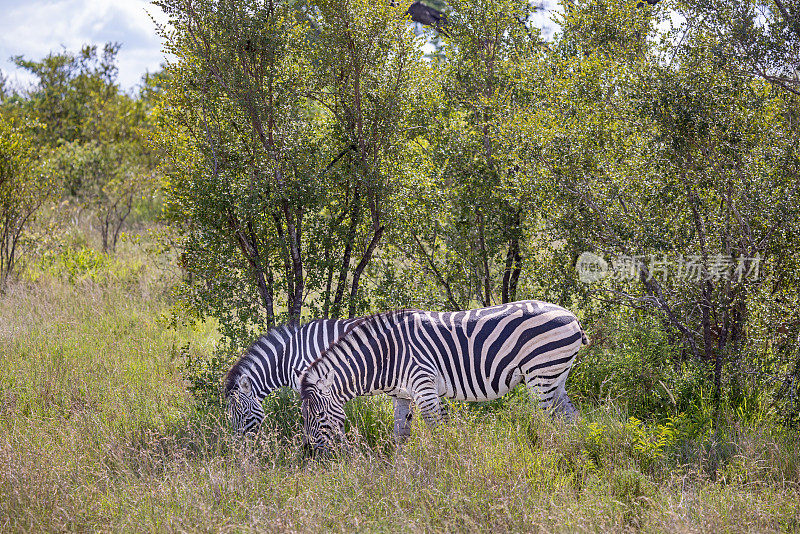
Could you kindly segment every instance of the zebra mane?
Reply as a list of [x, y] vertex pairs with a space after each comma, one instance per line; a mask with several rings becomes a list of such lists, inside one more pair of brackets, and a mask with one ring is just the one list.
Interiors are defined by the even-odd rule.
[[387, 325], [394, 325], [409, 315], [419, 310], [408, 308], [381, 312], [360, 318], [350, 330], [341, 336], [327, 347], [316, 360], [309, 365], [300, 378], [300, 388], [301, 400], [306, 398], [308, 387], [314, 384], [314, 380], [311, 375], [316, 374], [322, 362], [341, 354], [341, 347], [344, 342], [354, 339], [361, 334], [379, 334]]
[[274, 341], [280, 343], [285, 343], [302, 325], [290, 322], [273, 327], [265, 334], [256, 339], [243, 353], [231, 368], [224, 378], [224, 396], [227, 397], [236, 385], [239, 378], [249, 368], [249, 364], [260, 357], [253, 350], [256, 345], [262, 342], [269, 342]]

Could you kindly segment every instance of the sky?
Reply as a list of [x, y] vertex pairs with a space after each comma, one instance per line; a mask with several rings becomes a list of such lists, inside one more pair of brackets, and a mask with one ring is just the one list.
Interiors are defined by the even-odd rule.
[[[17, 68], [8, 58], [19, 54], [28, 59], [39, 60], [51, 52], [69, 51], [77, 52], [86, 44], [96, 44], [100, 50], [105, 42], [118, 42], [122, 45], [118, 55], [119, 83], [126, 90], [135, 89], [144, 73], [158, 71], [163, 60], [162, 44], [151, 16], [162, 23], [166, 20], [159, 8], [150, 4], [149, 0], [0, 0], [0, 69], [13, 87], [25, 88], [35, 80], [25, 71]], [[535, 15], [534, 24], [544, 28], [543, 37], [548, 38], [552, 37], [553, 25], [549, 20], [557, 0], [544, 0], [544, 8]]]
[[150, 4], [148, 0], [0, 0], [0, 68], [12, 86], [23, 87], [29, 85], [33, 79], [27, 72], [16, 68], [9, 58], [16, 55], [22, 55], [28, 59], [39, 60], [51, 52], [69, 51], [77, 52], [86, 44], [97, 44], [100, 50], [105, 42], [118, 42], [122, 45], [118, 55], [119, 83], [124, 89], [134, 89], [144, 73], [158, 71], [163, 58], [160, 40], [150, 14], [163, 23], [164, 17], [158, 8]]

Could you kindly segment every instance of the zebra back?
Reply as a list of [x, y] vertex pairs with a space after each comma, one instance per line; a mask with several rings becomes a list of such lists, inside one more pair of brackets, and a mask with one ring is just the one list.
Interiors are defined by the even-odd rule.
[[329, 347], [302, 375], [300, 390], [312, 387], [323, 378], [337, 384], [337, 394], [344, 398], [373, 393], [398, 391], [401, 395], [429, 386], [431, 376], [439, 395], [460, 400], [482, 401], [498, 398], [521, 382], [542, 393], [546, 404], [550, 403], [554, 395], [562, 395], [564, 383], [580, 346], [589, 342], [574, 313], [556, 305], [538, 301], [521, 301], [502, 305], [460, 312], [430, 312], [415, 310], [382, 313], [366, 318]]

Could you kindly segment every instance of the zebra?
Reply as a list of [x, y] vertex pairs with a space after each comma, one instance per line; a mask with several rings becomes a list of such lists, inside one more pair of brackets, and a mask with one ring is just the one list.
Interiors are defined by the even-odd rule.
[[305, 440], [319, 449], [329, 450], [334, 437], [342, 434], [345, 402], [357, 396], [384, 393], [402, 398], [412, 399], [426, 423], [434, 426], [441, 418], [441, 397], [467, 401], [483, 401], [499, 398], [524, 380], [530, 392], [539, 399], [540, 407], [574, 418], [577, 413], [564, 389], [566, 380], [579, 348], [589, 342], [574, 314], [558, 305], [532, 300], [528, 300], [474, 310], [454, 312], [402, 311], [377, 314], [356, 325], [344, 336], [325, 350], [302, 374], [300, 388]]
[[[265, 416], [262, 404], [263, 399], [272, 392], [283, 387], [289, 387], [299, 392], [299, 376], [328, 346], [363, 320], [363, 318], [341, 320], [321, 319], [312, 321], [300, 326], [292, 323], [274, 327], [254, 342], [233, 365], [224, 379], [224, 394], [227, 414], [234, 431], [243, 434], [258, 432]], [[410, 434], [410, 399], [395, 399], [393, 400], [395, 412], [395, 433], [401, 438]]]

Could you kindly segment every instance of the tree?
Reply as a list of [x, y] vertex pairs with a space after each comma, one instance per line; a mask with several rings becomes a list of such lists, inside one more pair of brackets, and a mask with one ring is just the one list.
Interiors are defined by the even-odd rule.
[[44, 141], [54, 147], [61, 141], [86, 141], [99, 138], [104, 133], [102, 125], [105, 106], [118, 96], [116, 56], [121, 46], [117, 43], [107, 43], [99, 54], [96, 46], [85, 45], [78, 54], [74, 54], [66, 50], [60, 53], [51, 53], [39, 61], [30, 60], [18, 55], [12, 58], [15, 64], [33, 74], [38, 80], [38, 84], [27, 96], [27, 104], [33, 113], [44, 126], [40, 132]]
[[147, 195], [154, 187], [154, 179], [152, 170], [141, 151], [143, 147], [137, 142], [99, 143], [95, 141], [81, 142], [74, 141], [63, 145], [53, 150], [48, 162], [49, 171], [71, 184], [80, 184], [74, 196], [83, 208], [89, 210], [95, 217], [99, 228], [103, 252], [114, 252], [122, 229], [133, 208], [135, 201]]
[[152, 104], [124, 93], [118, 88], [116, 58], [120, 45], [109, 42], [100, 53], [96, 46], [85, 46], [77, 55], [68, 51], [50, 54], [38, 62], [20, 57], [14, 58], [17, 65], [31, 71], [39, 80], [38, 85], [19, 103], [23, 110], [36, 117], [43, 126], [39, 132], [41, 141], [52, 148], [47, 167], [62, 183], [64, 196], [95, 215], [98, 222], [103, 252], [114, 251], [121, 231], [136, 199], [145, 197], [152, 192], [154, 160], [145, 143], [148, 107]]
[[[408, 216], [418, 219], [408, 224], [411, 240], [404, 247], [416, 261], [418, 267], [430, 273], [444, 294], [446, 308], [463, 309], [477, 300], [483, 306], [515, 300], [522, 267], [526, 218], [533, 217], [531, 198], [521, 184], [528, 179], [520, 173], [515, 153], [521, 140], [508, 125], [532, 105], [532, 93], [522, 74], [531, 62], [536, 62], [540, 49], [537, 32], [525, 26], [531, 9], [527, 1], [503, 0], [487, 2], [453, 1], [442, 56], [435, 64], [439, 77], [441, 100], [432, 102], [440, 113], [431, 120], [430, 147], [434, 177], [425, 187], [431, 190], [430, 202], [419, 204]], [[419, 200], [422, 190], [406, 197]]]
[[[794, 140], [800, 138], [800, 26], [800, 4], [795, 0], [760, 0], [711, 2], [701, 0], [677, 3], [678, 10], [688, 21], [685, 30], [687, 37], [704, 34], [713, 36], [712, 59], [716, 67], [727, 71], [730, 75], [765, 81], [773, 87], [775, 121], [780, 122], [782, 131], [776, 139], [775, 148], [782, 145], [784, 136]], [[770, 375], [768, 379], [780, 383], [774, 402], [781, 410], [789, 423], [797, 425], [800, 420], [800, 409], [794, 399], [800, 392], [800, 352], [796, 348], [800, 333], [800, 315], [797, 310], [800, 303], [800, 282], [795, 258], [786, 251], [796, 250], [798, 231], [793, 223], [797, 219], [796, 212], [789, 210], [785, 215], [788, 219], [775, 226], [771, 249], [772, 266], [757, 298], [753, 297], [750, 307], [760, 310], [751, 319], [747, 330], [760, 333], [747, 344], [752, 347], [758, 340], [770, 346], [769, 350], [757, 350], [761, 360], [750, 364], [749, 375]], [[784, 157], [782, 161], [787, 178], [796, 179], [796, 158]], [[788, 196], [779, 205], [796, 205], [796, 190], [791, 188]]]
[[20, 258], [28, 245], [26, 233], [37, 211], [49, 197], [52, 191], [52, 181], [40, 171], [36, 146], [36, 124], [19, 117], [9, 108], [0, 108], [0, 292], [6, 289], [9, 277], [13, 274]]
[[[397, 185], [403, 182], [406, 143], [420, 134], [414, 123], [413, 106], [419, 103], [424, 71], [418, 46], [404, 20], [404, 10], [387, 4], [360, 1], [344, 3], [323, 1], [312, 3], [318, 14], [318, 37], [309, 51], [313, 64], [319, 65], [310, 97], [333, 114], [332, 134], [340, 146], [352, 148], [345, 153], [346, 164], [352, 171], [347, 188], [352, 191], [347, 216], [347, 230], [344, 236], [345, 246], [338, 272], [338, 283], [330, 308], [332, 316], [339, 316], [349, 270], [352, 281], [350, 285], [348, 315], [353, 317], [359, 308], [358, 296], [360, 280], [384, 234], [393, 205]], [[351, 267], [351, 256], [357, 243], [357, 229], [363, 224], [364, 206], [368, 214], [367, 237], [361, 244], [361, 257], [355, 266]], [[326, 283], [326, 296], [331, 288], [332, 265]], [[322, 311], [327, 315], [327, 301]]]
[[360, 279], [383, 235], [387, 208], [392, 203], [392, 184], [403, 167], [394, 156], [402, 152], [404, 138], [410, 134], [404, 122], [414, 70], [419, 64], [419, 53], [398, 7], [366, 2], [313, 2], [305, 6], [290, 2], [263, 1], [244, 7], [231, 2], [169, 0], [159, 4], [171, 18], [171, 30], [164, 34], [176, 61], [167, 67], [170, 84], [164, 100], [162, 145], [170, 155], [167, 214], [181, 232], [184, 265], [191, 274], [183, 293], [198, 312], [220, 317], [230, 339], [245, 339], [249, 330], [277, 322], [285, 305], [287, 319], [297, 321], [305, 309], [319, 316], [354, 314], [365, 306], [359, 297]]
[[716, 38], [714, 55], [727, 69], [741, 70], [754, 77], [759, 77], [780, 89], [800, 97], [800, 3], [796, 0], [695, 0], [676, 3], [678, 10], [689, 21], [685, 33], [702, 32], [711, 32]]
[[559, 187], [552, 199], [563, 215], [558, 224], [588, 250], [605, 253], [629, 280], [609, 280], [594, 287], [613, 304], [629, 304], [657, 313], [693, 359], [709, 367], [716, 408], [720, 407], [726, 364], [736, 374], [755, 359], [747, 353], [747, 324], [753, 324], [749, 311], [763, 296], [763, 286], [777, 267], [787, 262], [786, 252], [797, 239], [798, 183], [800, 163], [787, 100], [760, 80], [742, 71], [725, 68], [725, 59], [716, 53], [721, 43], [711, 31], [692, 31], [680, 39], [651, 39], [665, 11], [649, 9], [626, 10], [626, 6], [595, 0], [574, 3], [567, 12], [551, 67], [550, 103], [531, 124], [531, 135], [538, 135], [543, 150], [538, 160]]

